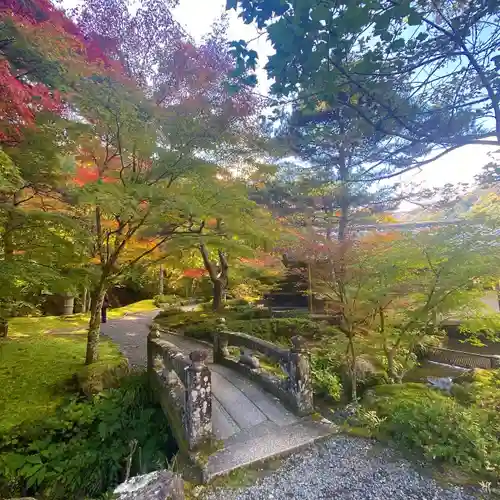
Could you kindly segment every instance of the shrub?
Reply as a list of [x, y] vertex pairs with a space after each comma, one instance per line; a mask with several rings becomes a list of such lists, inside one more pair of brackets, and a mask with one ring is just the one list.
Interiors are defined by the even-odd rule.
[[181, 300], [177, 295], [171, 295], [165, 294], [163, 295], [156, 295], [153, 299], [155, 306], [158, 307], [173, 306], [171, 305], [179, 304]]
[[[226, 325], [229, 330], [241, 332], [269, 341], [288, 344], [291, 337], [298, 335], [311, 339], [324, 335], [335, 336], [339, 331], [334, 327], [329, 325], [325, 322], [320, 322], [305, 318], [270, 318], [240, 319], [238, 313], [224, 312], [222, 316], [226, 318]], [[166, 310], [160, 313], [157, 317], [160, 323], [171, 328], [181, 329], [187, 335], [199, 338], [210, 338], [211, 334], [217, 326], [216, 321], [221, 315], [213, 312], [191, 311], [187, 312]]]
[[337, 329], [330, 326], [326, 323], [316, 321], [306, 318], [268, 318], [270, 319], [242, 320], [228, 320], [228, 326], [235, 331], [242, 331], [249, 334], [266, 340], [273, 341], [280, 339], [289, 339], [296, 335], [300, 335], [306, 338], [311, 339], [324, 335], [333, 335], [337, 333]]
[[403, 385], [381, 386], [376, 388], [374, 397], [369, 404], [382, 420], [379, 427], [381, 435], [388, 436], [407, 450], [412, 450], [422, 454], [427, 459], [459, 466], [465, 470], [491, 478], [500, 478], [500, 445], [499, 440], [500, 430], [494, 414], [476, 407], [464, 408], [451, 397], [420, 384], [401, 384]]
[[335, 371], [335, 367], [336, 363], [326, 357], [316, 356], [312, 355], [311, 358], [311, 370], [314, 392], [321, 396], [327, 396], [336, 401], [340, 400], [342, 393], [342, 385], [339, 377]]
[[167, 318], [184, 314], [184, 313], [180, 308], [174, 307], [170, 307], [160, 311], [156, 318]]
[[243, 306], [236, 306], [231, 308], [228, 312], [231, 318], [237, 320], [245, 320], [264, 319], [272, 317], [269, 309], [263, 308], [259, 308], [249, 305]]
[[123, 480], [127, 458], [132, 456], [131, 469], [132, 475], [164, 467], [168, 458], [176, 451], [163, 413], [159, 407], [152, 402], [146, 383], [146, 377], [135, 375], [123, 379], [121, 388], [108, 390], [96, 396], [90, 401], [72, 400], [60, 407], [55, 415], [40, 421], [16, 428], [7, 435], [0, 436], [0, 496], [38, 495], [42, 498], [59, 499], [94, 497], [106, 491]]

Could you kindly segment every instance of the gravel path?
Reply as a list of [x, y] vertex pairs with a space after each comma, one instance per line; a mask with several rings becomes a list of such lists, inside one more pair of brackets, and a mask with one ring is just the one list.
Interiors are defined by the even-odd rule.
[[455, 487], [446, 489], [438, 485], [433, 479], [423, 476], [407, 461], [399, 457], [391, 450], [382, 448], [371, 441], [359, 438], [338, 436], [286, 459], [280, 468], [270, 475], [259, 480], [255, 485], [237, 490], [223, 489], [213, 492], [206, 498], [210, 500], [374, 500], [471, 500], [476, 498], [461, 488]]

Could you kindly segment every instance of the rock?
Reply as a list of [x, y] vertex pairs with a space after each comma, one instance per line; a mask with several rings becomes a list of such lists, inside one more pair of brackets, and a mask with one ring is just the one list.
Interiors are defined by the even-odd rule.
[[451, 377], [427, 377], [428, 385], [433, 388], [434, 388], [450, 393], [451, 389], [453, 385], [453, 382]]
[[[358, 397], [363, 395], [366, 390], [379, 384], [387, 383], [387, 374], [368, 359], [362, 357], [358, 357], [355, 364], [357, 385]], [[351, 394], [351, 375], [348, 367], [344, 365], [341, 370], [341, 379], [345, 394]]]
[[333, 422], [338, 424], [351, 423], [352, 419], [356, 417], [359, 407], [359, 403], [350, 403], [342, 408], [337, 409], [331, 414], [331, 418]]
[[117, 500], [185, 500], [183, 479], [168, 470], [162, 470], [134, 477], [116, 487], [113, 494], [117, 496]]

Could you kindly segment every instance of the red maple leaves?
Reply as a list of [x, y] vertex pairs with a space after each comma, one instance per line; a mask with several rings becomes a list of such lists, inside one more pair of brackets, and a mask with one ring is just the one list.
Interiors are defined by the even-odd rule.
[[36, 114], [42, 110], [55, 112], [58, 113], [61, 108], [61, 102], [59, 92], [49, 90], [43, 83], [32, 83], [24, 81], [13, 73], [7, 60], [0, 60], [0, 143], [5, 142], [10, 142], [19, 140], [21, 136], [21, 129], [34, 124]]
[[98, 168], [94, 166], [90, 167], [81, 165], [76, 168], [75, 174], [72, 180], [76, 185], [81, 186], [96, 182], [111, 183], [117, 182], [119, 179], [109, 176], [104, 176], [99, 174]]
[[205, 268], [188, 268], [183, 271], [183, 276], [189, 278], [198, 279], [204, 276], [207, 272]]

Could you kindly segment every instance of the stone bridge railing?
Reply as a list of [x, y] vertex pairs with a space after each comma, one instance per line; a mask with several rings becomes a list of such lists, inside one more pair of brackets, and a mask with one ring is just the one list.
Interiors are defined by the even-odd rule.
[[[243, 333], [227, 331], [224, 320], [220, 320], [217, 330], [214, 334], [213, 351], [213, 361], [239, 371], [260, 385], [269, 392], [281, 400], [290, 410], [299, 415], [306, 415], [313, 412], [313, 394], [309, 356], [305, 349], [303, 338], [296, 336], [292, 338], [292, 346], [290, 350], [281, 348], [271, 343]], [[281, 368], [284, 377], [273, 375], [262, 368], [259, 359], [255, 356], [256, 352], [262, 354]], [[239, 355], [232, 355], [229, 346], [239, 347]]]
[[430, 361], [438, 362], [470, 369], [476, 368], [489, 369], [493, 369], [500, 368], [500, 356], [494, 355], [488, 355], [466, 352], [443, 348], [435, 348], [429, 351], [427, 358]]
[[175, 438], [181, 449], [193, 450], [212, 437], [211, 372], [205, 364], [206, 353], [202, 351], [192, 351], [188, 358], [174, 345], [160, 338], [158, 328], [153, 324], [147, 341], [148, 363], [148, 373], [151, 385], [164, 411], [168, 417]]

